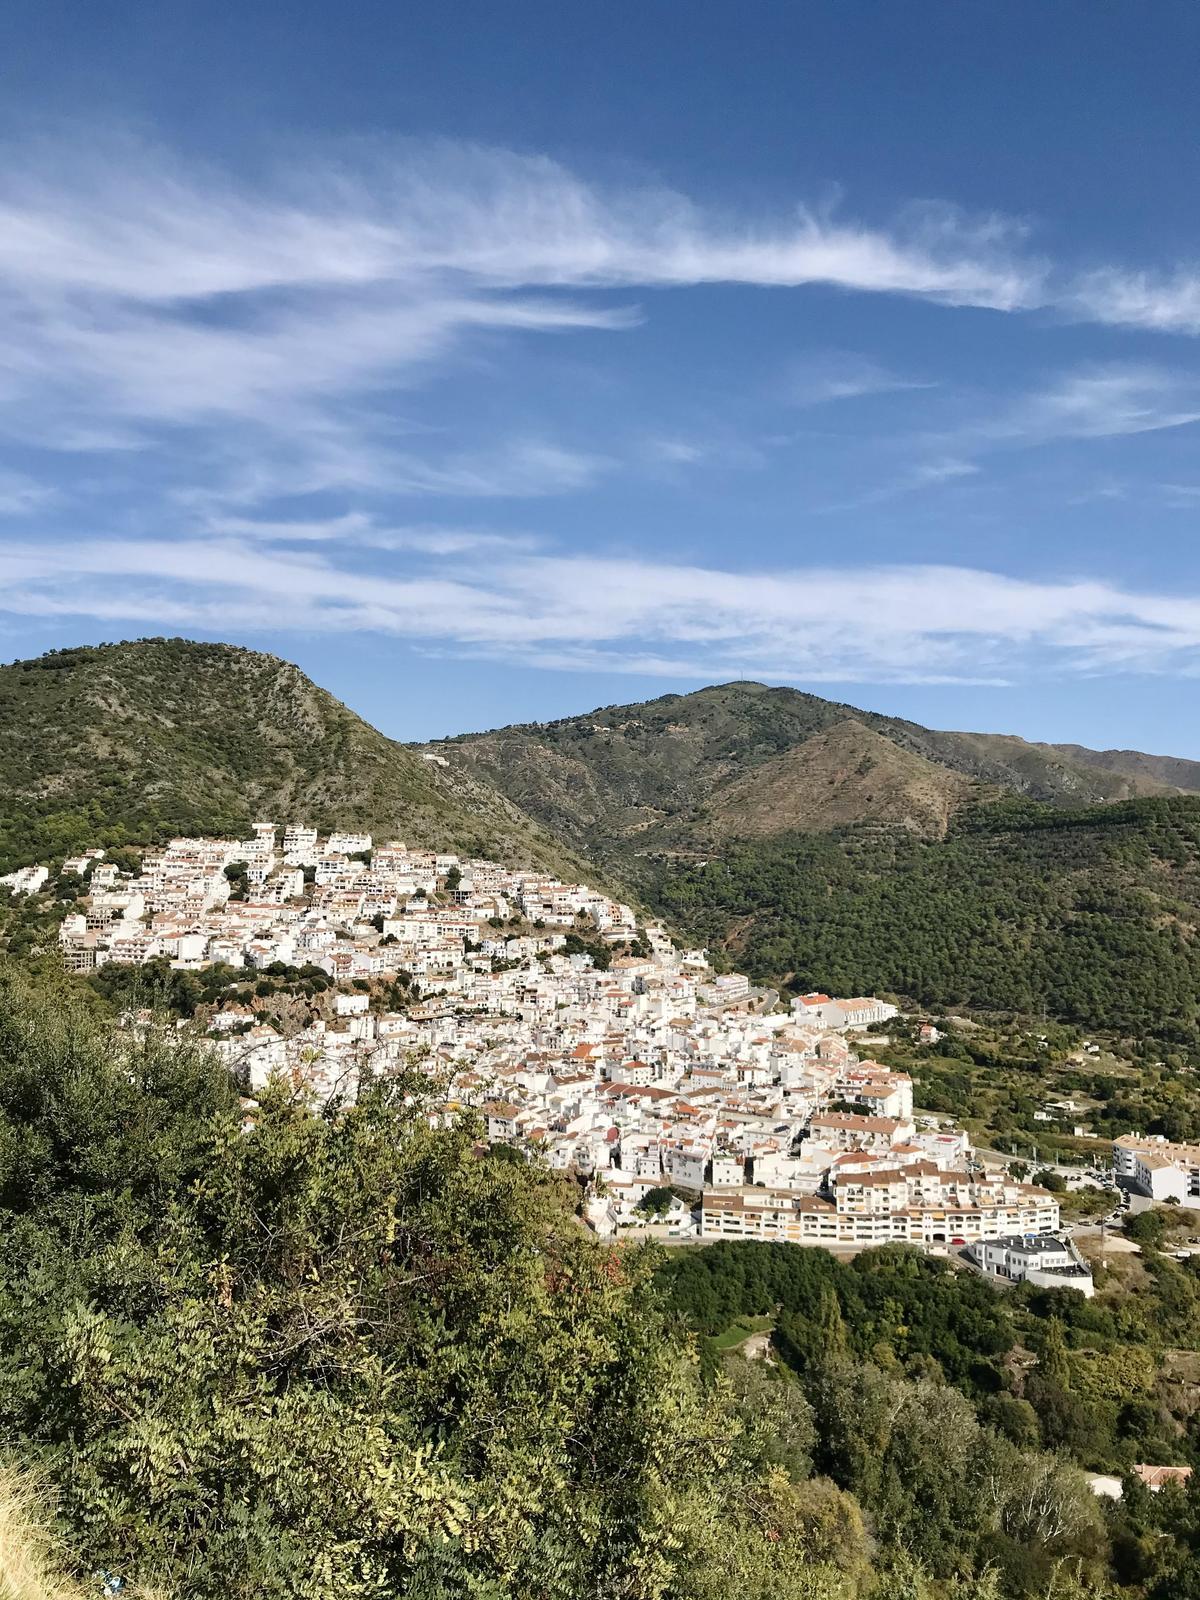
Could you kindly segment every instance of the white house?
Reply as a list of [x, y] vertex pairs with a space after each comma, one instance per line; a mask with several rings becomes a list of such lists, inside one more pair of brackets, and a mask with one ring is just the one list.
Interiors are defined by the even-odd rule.
[[1051, 1235], [1038, 1234], [1029, 1236], [1014, 1236], [982, 1241], [970, 1247], [970, 1256], [986, 1275], [1016, 1283], [1027, 1281], [1039, 1287], [1076, 1289], [1089, 1299], [1095, 1294], [1092, 1274], [1084, 1259], [1070, 1241]]
[[41, 889], [49, 877], [49, 870], [44, 866], [36, 865], [19, 869], [0, 878], [0, 887], [6, 887], [15, 895], [33, 895]]

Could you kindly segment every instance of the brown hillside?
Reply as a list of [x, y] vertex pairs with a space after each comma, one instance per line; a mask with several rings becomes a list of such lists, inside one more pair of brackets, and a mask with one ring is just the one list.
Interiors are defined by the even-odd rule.
[[728, 783], [712, 798], [711, 817], [722, 833], [732, 837], [753, 837], [796, 830], [821, 832], [860, 823], [865, 817], [879, 823], [899, 825], [926, 836], [943, 837], [953, 812], [967, 800], [978, 797], [980, 787], [965, 776], [939, 766], [898, 746], [850, 717]]

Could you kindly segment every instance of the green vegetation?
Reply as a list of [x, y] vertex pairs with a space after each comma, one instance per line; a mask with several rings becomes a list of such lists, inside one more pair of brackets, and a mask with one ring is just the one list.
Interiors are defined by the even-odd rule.
[[1181, 1235], [1190, 1234], [1197, 1225], [1197, 1218], [1189, 1211], [1169, 1204], [1126, 1215], [1122, 1224], [1122, 1232], [1145, 1250], [1157, 1251], [1171, 1248]]
[[572, 931], [567, 933], [560, 953], [567, 956], [574, 954], [585, 954], [591, 957], [593, 966], [599, 971], [608, 971], [614, 954], [613, 947], [598, 939], [588, 939], [577, 932]]
[[[44, 966], [46, 962], [46, 952], [57, 950], [58, 929], [63, 917], [73, 907], [68, 899], [61, 899], [53, 892], [32, 896], [14, 896], [8, 889], [0, 888], [0, 954], [12, 960]], [[50, 958], [57, 965], [57, 955]]]
[[1166, 1049], [1149, 1037], [1122, 1045], [1120, 1055], [1094, 1042], [1086, 1052], [1079, 1029], [1039, 1021], [1028, 1027], [940, 1017], [937, 1041], [921, 1042], [918, 1024], [907, 1021], [889, 1023], [887, 1042], [868, 1036], [863, 1044], [886, 1065], [909, 1073], [914, 1080], [916, 1102], [920, 1110], [948, 1115], [968, 1129], [976, 1145], [1014, 1154], [1028, 1163], [1052, 1162], [1083, 1167], [1099, 1157], [1106, 1162], [1110, 1140], [1136, 1130], [1181, 1141], [1200, 1139], [1200, 1083], [1195, 1074], [1196, 1052]]
[[[706, 1368], [716, 1381], [729, 1370], [722, 1352], [770, 1319], [781, 1380], [793, 1383], [813, 1416], [807, 1447], [815, 1469], [855, 1496], [883, 1542], [883, 1564], [903, 1550], [942, 1578], [995, 1564], [1005, 1595], [1058, 1594], [1065, 1570], [1074, 1570], [1088, 1595], [1107, 1592], [1107, 1583], [1166, 1600], [1200, 1577], [1200, 1496], [1152, 1509], [1134, 1490], [1127, 1505], [1103, 1515], [1070, 1466], [1127, 1474], [1135, 1462], [1200, 1464], [1195, 1351], [1200, 1343], [1200, 1264], [1181, 1266], [1153, 1252], [1128, 1262], [1137, 1278], [1099, 1274], [1099, 1297], [1091, 1302], [1068, 1290], [998, 1290], [978, 1277], [899, 1245], [873, 1249], [844, 1263], [819, 1250], [776, 1244], [724, 1242], [673, 1257], [659, 1268], [659, 1282], [685, 1328], [700, 1335]], [[994, 1516], [993, 1491], [1010, 1473], [1030, 1491], [1011, 1518]]]
[[[51, 1504], [28, 1475], [8, 1469], [0, 1470], [0, 1593], [4, 1600], [97, 1600], [97, 1581], [76, 1582], [70, 1575], [70, 1557], [53, 1527]], [[156, 1593], [140, 1587], [122, 1590], [124, 1600], [156, 1600]]]
[[732, 839], [891, 823], [936, 837], [954, 812], [982, 798], [1008, 793], [1056, 805], [1078, 806], [1158, 793], [1200, 791], [1200, 763], [1137, 754], [1034, 745], [1013, 738], [940, 732], [786, 688], [744, 682], [719, 685], [634, 705], [610, 707], [549, 723], [519, 725], [448, 741], [443, 747], [456, 764], [467, 764], [578, 849], [639, 882], [648, 855], [678, 853], [687, 858], [716, 854]]
[[166, 958], [160, 957], [139, 965], [108, 963], [87, 977], [87, 985], [107, 1003], [108, 1010], [114, 1017], [132, 1009], [148, 1008], [170, 1017], [192, 1019], [202, 1007], [217, 1008], [220, 1004], [235, 1002], [253, 1007], [272, 995], [314, 999], [337, 986], [322, 967], [307, 963], [299, 967], [275, 961], [263, 969], [253, 967], [237, 968], [218, 962], [197, 970], [175, 969]]
[[245, 649], [176, 639], [151, 639], [124, 644], [62, 650], [0, 668], [0, 873], [39, 860], [47, 863], [93, 843], [120, 848], [187, 832], [244, 837], [257, 816], [305, 819], [319, 828], [363, 828], [412, 843], [565, 869], [572, 859], [538, 826], [489, 785], [465, 771], [442, 769], [376, 731], [285, 661]]
[[796, 835], [738, 846], [702, 866], [663, 865], [652, 897], [694, 937], [718, 945], [737, 930], [728, 955], [759, 980], [784, 979], [801, 991], [818, 984], [836, 993], [893, 993], [926, 1006], [1051, 1017], [1133, 1036], [1148, 1034], [1189, 1047], [1196, 1045], [1200, 973], [1200, 799], [1172, 796], [1071, 812], [1016, 801], [966, 815], [944, 840], [924, 840], [904, 832], [859, 830], [824, 836]]
[[1200, 764], [1122, 752], [1031, 745], [1017, 739], [937, 732], [793, 691], [742, 683], [449, 741], [450, 759], [475, 771], [683, 928], [762, 980], [848, 992], [894, 993], [919, 1004], [1051, 1018], [1190, 1046], [1196, 1043], [1200, 974]]

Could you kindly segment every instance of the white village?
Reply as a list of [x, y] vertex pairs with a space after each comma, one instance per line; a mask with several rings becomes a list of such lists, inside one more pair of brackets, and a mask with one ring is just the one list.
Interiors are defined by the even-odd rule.
[[[976, 1158], [966, 1133], [943, 1117], [914, 1116], [912, 1080], [869, 1059], [867, 1030], [896, 1016], [896, 1007], [876, 999], [808, 993], [785, 1008], [739, 973], [715, 972], [703, 950], [678, 950], [661, 925], [640, 926], [633, 908], [583, 884], [566, 884], [539, 872], [374, 842], [369, 835], [263, 821], [248, 839], [177, 838], [142, 855], [138, 871], [123, 870], [95, 847], [63, 863], [85, 888], [58, 935], [64, 962], [73, 972], [158, 960], [183, 971], [224, 964], [237, 972], [315, 971], [333, 981], [327, 1014], [281, 1028], [235, 997], [210, 1006], [201, 1024], [251, 1097], [277, 1075], [321, 1098], [354, 1095], [363, 1077], [419, 1068], [445, 1089], [438, 1117], [471, 1107], [481, 1116], [490, 1143], [506, 1143], [586, 1184], [585, 1221], [601, 1237], [651, 1225], [671, 1239], [753, 1239], [846, 1248], [902, 1240], [940, 1250], [999, 1240], [1007, 1249], [979, 1257], [984, 1270], [1091, 1289], [1090, 1279], [1069, 1242], [1056, 1238], [1061, 1213], [1055, 1195]], [[30, 866], [3, 880], [13, 893], [36, 893], [50, 869]]]

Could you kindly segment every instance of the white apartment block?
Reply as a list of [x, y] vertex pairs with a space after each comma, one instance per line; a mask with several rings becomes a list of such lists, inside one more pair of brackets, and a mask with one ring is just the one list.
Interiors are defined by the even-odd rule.
[[820, 1197], [798, 1195], [789, 1190], [738, 1189], [706, 1190], [703, 1197], [701, 1237], [706, 1238], [748, 1238], [810, 1244], [863, 1246], [894, 1241], [954, 1246], [1014, 1234], [1055, 1232], [1061, 1223], [1058, 1203], [1048, 1192], [1029, 1185], [1010, 1185], [1006, 1196], [973, 1198], [968, 1188], [940, 1205], [923, 1206], [903, 1203], [878, 1210], [840, 1209], [834, 1202]]
[[1200, 1208], [1200, 1144], [1173, 1143], [1160, 1136], [1148, 1137], [1128, 1135], [1113, 1141], [1113, 1169], [1115, 1178], [1157, 1202], [1173, 1201], [1188, 1208]]
[[894, 1145], [909, 1142], [916, 1131], [911, 1121], [885, 1116], [873, 1116], [836, 1112], [829, 1112], [813, 1116], [809, 1124], [810, 1136], [814, 1141], [837, 1151], [864, 1150], [888, 1150]]

